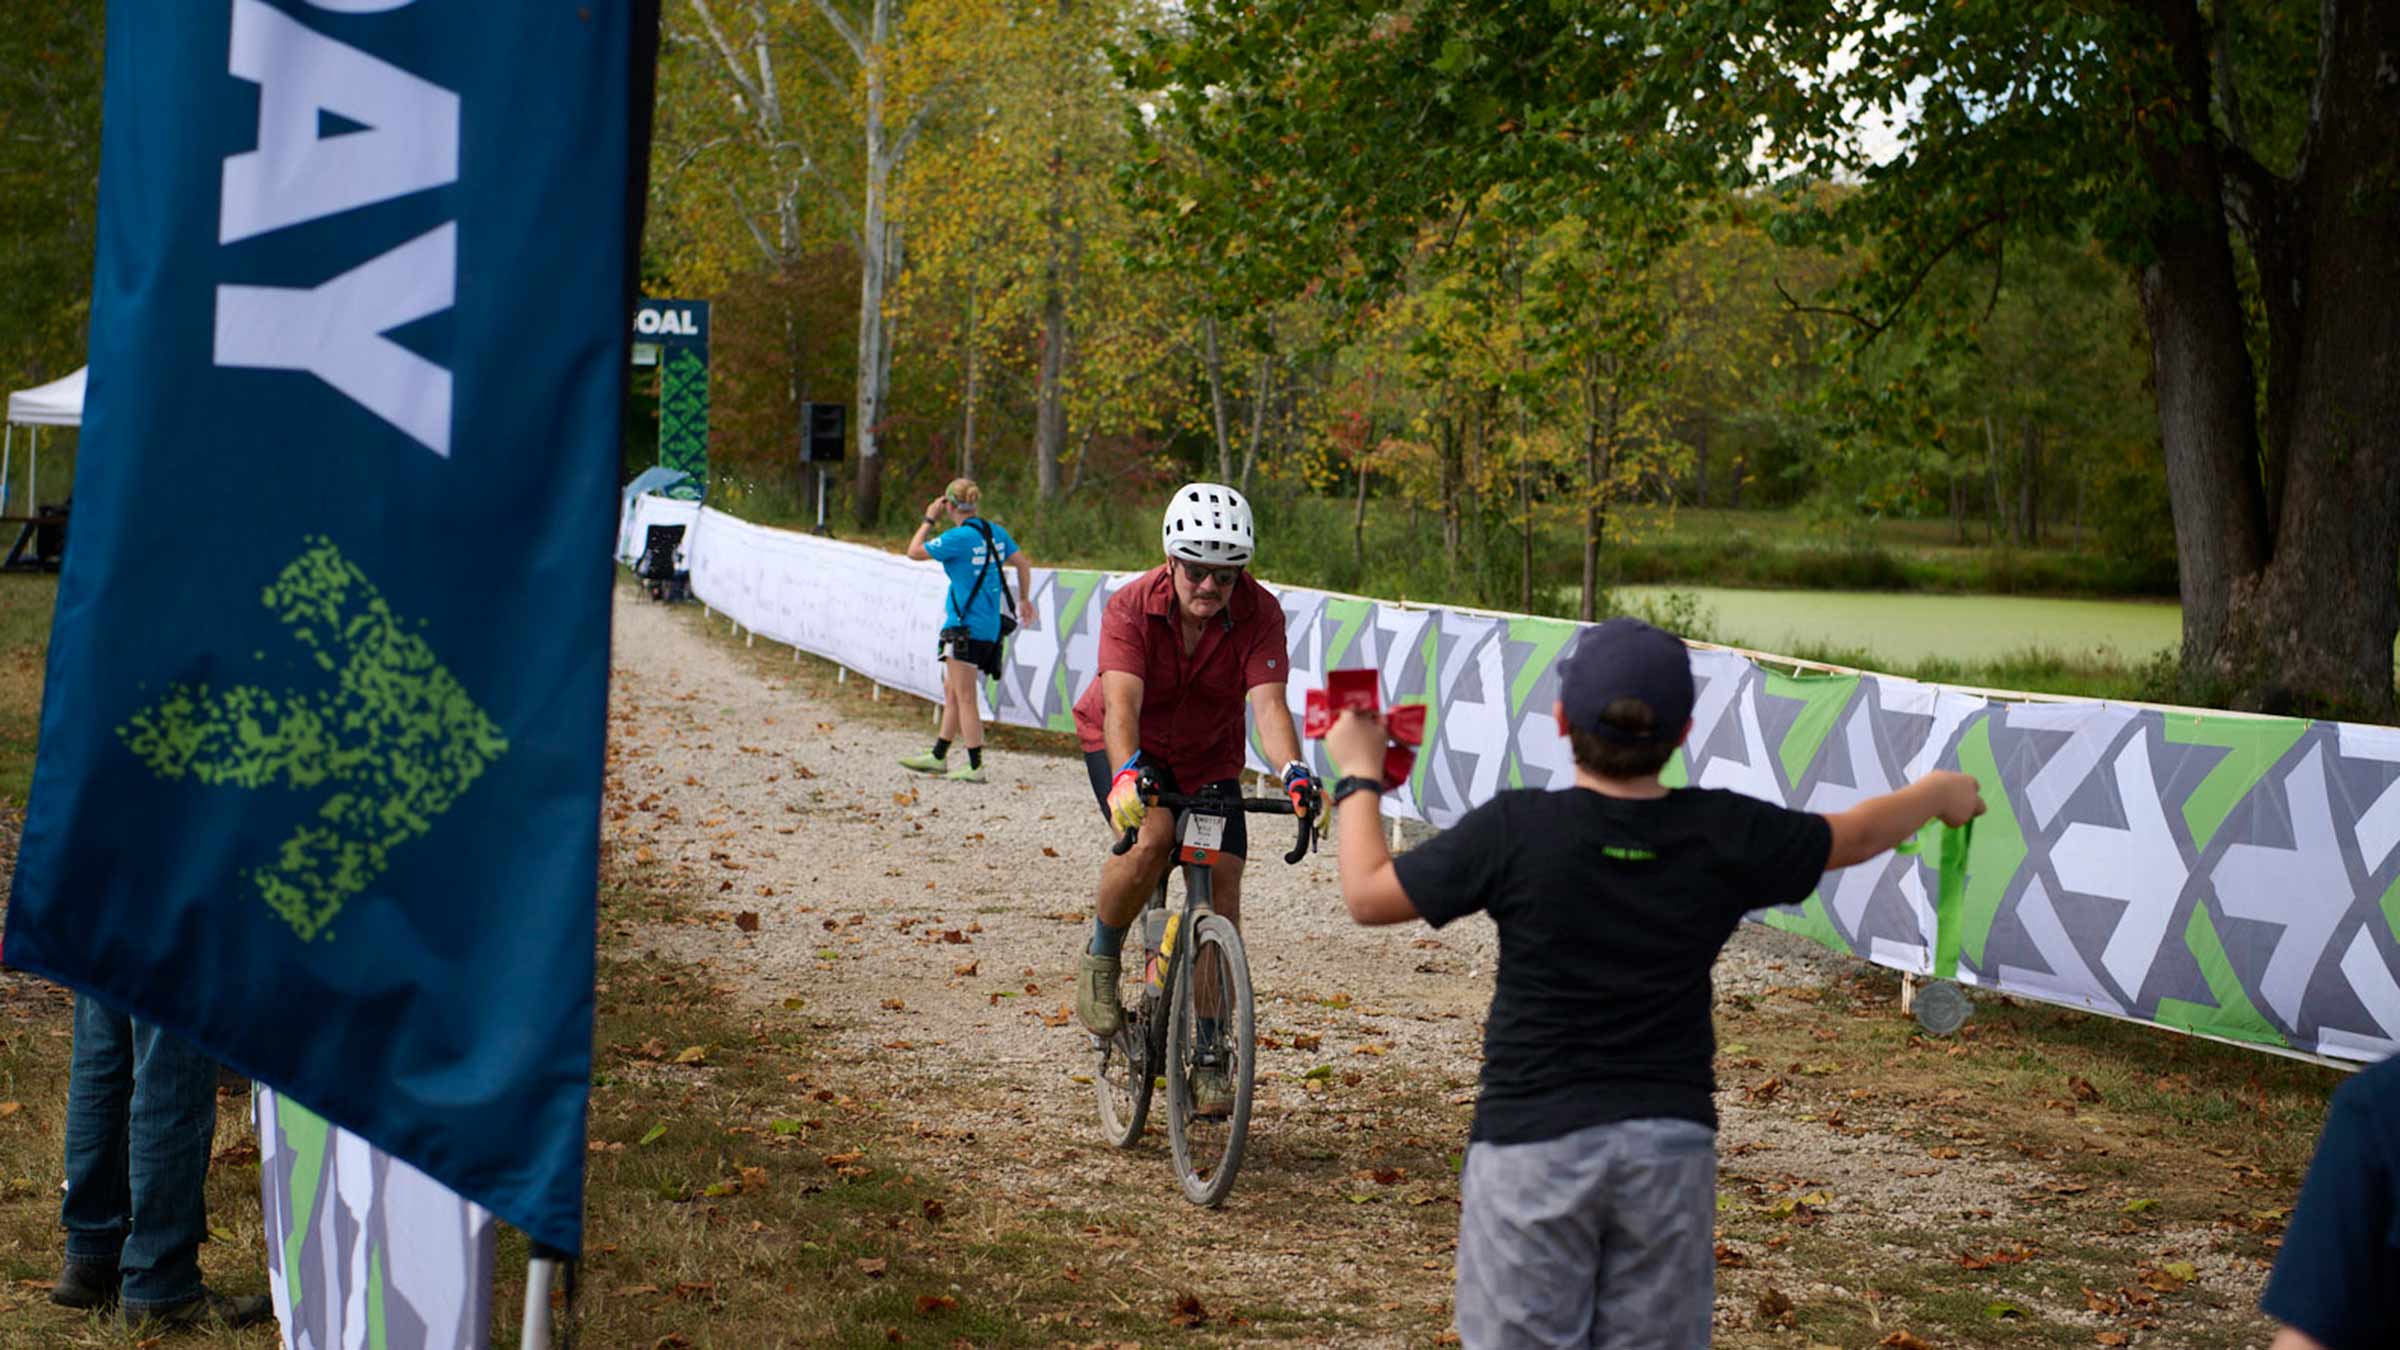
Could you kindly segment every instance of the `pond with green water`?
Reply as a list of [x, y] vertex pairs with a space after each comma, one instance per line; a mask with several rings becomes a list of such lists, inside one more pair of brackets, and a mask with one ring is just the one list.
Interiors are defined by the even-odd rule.
[[1909, 666], [1935, 657], [1975, 664], [2039, 648], [2073, 658], [2110, 657], [2132, 666], [2181, 643], [2180, 608], [2174, 603], [1959, 594], [1791, 591], [1701, 587], [1626, 586], [1614, 592], [1620, 609], [1660, 604], [1674, 592], [1696, 598], [1704, 625], [1719, 642], [1780, 654], [1804, 647], [1870, 651], [1887, 662]]

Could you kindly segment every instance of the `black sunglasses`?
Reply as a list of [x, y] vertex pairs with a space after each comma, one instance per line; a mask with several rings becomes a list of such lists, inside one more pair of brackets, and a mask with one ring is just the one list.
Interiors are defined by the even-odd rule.
[[1204, 566], [1182, 559], [1177, 559], [1177, 564], [1187, 579], [1196, 587], [1213, 581], [1221, 588], [1229, 588], [1238, 582], [1244, 569], [1240, 565], [1214, 568]]

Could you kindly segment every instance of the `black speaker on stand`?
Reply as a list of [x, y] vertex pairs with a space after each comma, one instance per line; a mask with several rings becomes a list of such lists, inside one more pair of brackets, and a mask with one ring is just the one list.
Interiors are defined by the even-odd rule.
[[808, 402], [801, 407], [801, 463], [815, 466], [817, 474], [817, 520], [813, 532], [819, 536], [830, 535], [826, 511], [829, 466], [843, 461], [846, 432], [847, 408], [845, 404]]

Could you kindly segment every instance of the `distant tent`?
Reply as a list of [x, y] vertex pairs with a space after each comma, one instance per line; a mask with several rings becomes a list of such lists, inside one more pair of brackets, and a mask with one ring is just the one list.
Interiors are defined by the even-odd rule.
[[20, 424], [29, 427], [30, 450], [23, 510], [39, 509], [33, 500], [38, 472], [39, 428], [46, 426], [81, 427], [88, 371], [88, 366], [60, 379], [31, 389], [13, 392], [8, 396], [6, 437], [0, 439], [0, 516], [8, 513], [10, 502], [8, 482], [15, 430]]
[[8, 396], [7, 423], [34, 426], [81, 426], [88, 370], [87, 366], [57, 380], [31, 389], [13, 392]]

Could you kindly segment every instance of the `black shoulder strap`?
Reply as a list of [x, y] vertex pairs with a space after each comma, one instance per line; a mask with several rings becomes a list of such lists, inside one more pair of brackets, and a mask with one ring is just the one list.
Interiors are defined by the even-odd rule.
[[[981, 535], [986, 545], [986, 563], [983, 571], [979, 572], [975, 583], [962, 609], [962, 619], [964, 609], [970, 608], [979, 593], [985, 577], [997, 568], [998, 562], [995, 538], [989, 525], [979, 518], [970, 518], [967, 523]], [[1013, 595], [1009, 588], [1004, 574], [1000, 584], [1007, 612], [1013, 617], [1016, 611]]]

